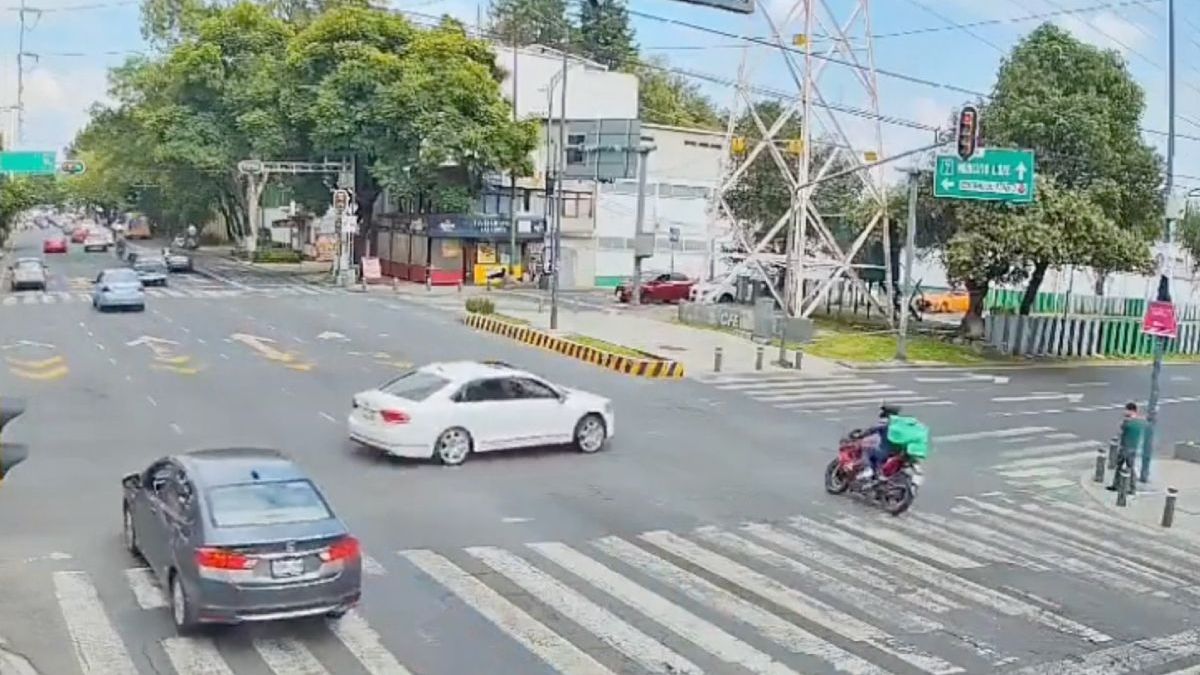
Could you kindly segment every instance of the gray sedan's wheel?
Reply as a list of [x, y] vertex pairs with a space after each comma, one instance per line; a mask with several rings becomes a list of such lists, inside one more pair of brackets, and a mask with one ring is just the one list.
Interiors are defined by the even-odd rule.
[[462, 464], [467, 458], [471, 451], [472, 445], [472, 440], [469, 433], [464, 429], [457, 427], [444, 431], [435, 442], [435, 455], [439, 461], [445, 465], [454, 466]]
[[137, 539], [132, 517], [127, 505], [123, 509], [123, 539], [125, 546], [131, 555], [138, 558], [140, 555]]
[[194, 632], [198, 625], [197, 618], [181, 582], [178, 579], [177, 575], [172, 574], [170, 578], [170, 603], [172, 618], [178, 632], [182, 635]]
[[576, 426], [574, 433], [574, 442], [578, 450], [584, 453], [590, 454], [598, 451], [603, 447], [607, 437], [605, 422], [599, 414], [589, 413], [580, 419]]

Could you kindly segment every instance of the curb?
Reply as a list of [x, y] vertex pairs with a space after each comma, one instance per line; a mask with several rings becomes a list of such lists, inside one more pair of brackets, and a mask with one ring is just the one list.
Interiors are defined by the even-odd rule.
[[578, 360], [627, 375], [652, 379], [680, 379], [684, 377], [684, 366], [680, 363], [666, 359], [629, 357], [554, 336], [540, 330], [479, 314], [468, 314], [461, 319], [467, 326], [513, 339], [534, 346], [550, 350]]
[[[1092, 490], [1088, 490], [1088, 484], [1092, 482], [1093, 473], [1089, 471], [1080, 475], [1079, 487], [1087, 500], [1099, 508], [1110, 517], [1118, 519], [1129, 527], [1154, 536], [1174, 536], [1200, 546], [1200, 535], [1189, 531], [1176, 528], [1163, 528], [1128, 516], [1120, 507], [1094, 494]], [[1162, 497], [1166, 494], [1164, 489], [1150, 490], [1138, 490], [1137, 497]]]

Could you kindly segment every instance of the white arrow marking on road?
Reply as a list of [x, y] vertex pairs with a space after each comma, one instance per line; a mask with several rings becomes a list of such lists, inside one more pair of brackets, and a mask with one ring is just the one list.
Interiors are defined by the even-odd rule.
[[960, 377], [917, 377], [913, 379], [919, 383], [947, 383], [973, 381], [989, 381], [998, 384], [1008, 384], [1009, 378], [1005, 376], [996, 376], [968, 373]]
[[1026, 396], [994, 397], [990, 401], [999, 403], [1008, 402], [1017, 402], [1047, 400], [1066, 400], [1072, 403], [1080, 403], [1083, 399], [1085, 394], [1079, 393], [1039, 393]]
[[330, 340], [347, 341], [350, 339], [343, 334], [332, 331], [326, 331], [315, 336], [320, 340]]
[[1017, 165], [1016, 170], [1017, 175], [1019, 180], [1024, 180], [1027, 168], [1023, 162], [1022, 162]]
[[49, 349], [55, 349], [54, 345], [27, 340], [18, 340], [16, 342], [4, 345], [0, 349], [7, 350], [22, 347], [29, 347]]
[[127, 346], [151, 345], [152, 347], [158, 345], [178, 345], [178, 343], [171, 340], [150, 336], [143, 335], [137, 339], [126, 343]]
[[269, 359], [286, 362], [294, 361], [294, 357], [292, 355], [269, 346], [277, 341], [269, 338], [246, 334], [236, 333], [230, 336], [231, 339], [246, 345], [258, 352]]

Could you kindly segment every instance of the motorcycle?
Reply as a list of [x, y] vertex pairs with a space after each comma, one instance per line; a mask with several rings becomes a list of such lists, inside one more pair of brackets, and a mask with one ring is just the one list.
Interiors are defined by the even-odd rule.
[[897, 516], [909, 509], [915, 499], [923, 478], [918, 459], [902, 451], [891, 456], [886, 460], [876, 476], [859, 478], [869, 461], [864, 446], [868, 436], [859, 429], [840, 439], [838, 456], [828, 464], [825, 474], [825, 490], [831, 494], [842, 494], [848, 492], [867, 498], [879, 505], [892, 515]]

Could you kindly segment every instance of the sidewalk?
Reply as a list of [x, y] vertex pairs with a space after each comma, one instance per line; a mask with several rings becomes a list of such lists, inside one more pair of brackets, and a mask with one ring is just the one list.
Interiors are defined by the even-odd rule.
[[[1124, 519], [1155, 530], [1172, 532], [1200, 544], [1200, 464], [1174, 459], [1156, 459], [1152, 462], [1150, 483], [1137, 483], [1138, 492], [1129, 497], [1125, 507], [1116, 507], [1116, 493], [1104, 489], [1112, 479], [1112, 471], [1107, 471], [1104, 485], [1093, 482], [1093, 472], [1089, 471], [1081, 477], [1081, 486], [1086, 495], [1110, 512]], [[1173, 526], [1169, 529], [1160, 527], [1167, 487], [1175, 487], [1178, 492]]]
[[[576, 334], [646, 352], [682, 363], [689, 377], [713, 373], [715, 349], [722, 349], [722, 374], [755, 373], [756, 343], [721, 331], [692, 328], [649, 316], [638, 316], [616, 309], [603, 309], [591, 304], [580, 309], [568, 302], [562, 302], [558, 311], [558, 335]], [[422, 285], [400, 284], [395, 292], [398, 296], [452, 312], [463, 313], [466, 299], [475, 296], [487, 297], [494, 302], [497, 313], [526, 321], [535, 328], [549, 331], [549, 303], [538, 304], [538, 298], [498, 291], [489, 293], [478, 289], [435, 288], [428, 291]], [[805, 355], [800, 372], [804, 375], [819, 377], [841, 372], [843, 368], [833, 361]], [[795, 369], [779, 367], [772, 362], [778, 358], [778, 349], [768, 345], [764, 347], [763, 373], [797, 373]], [[393, 293], [391, 288], [373, 287], [371, 291]], [[795, 355], [788, 351], [787, 359]]]

